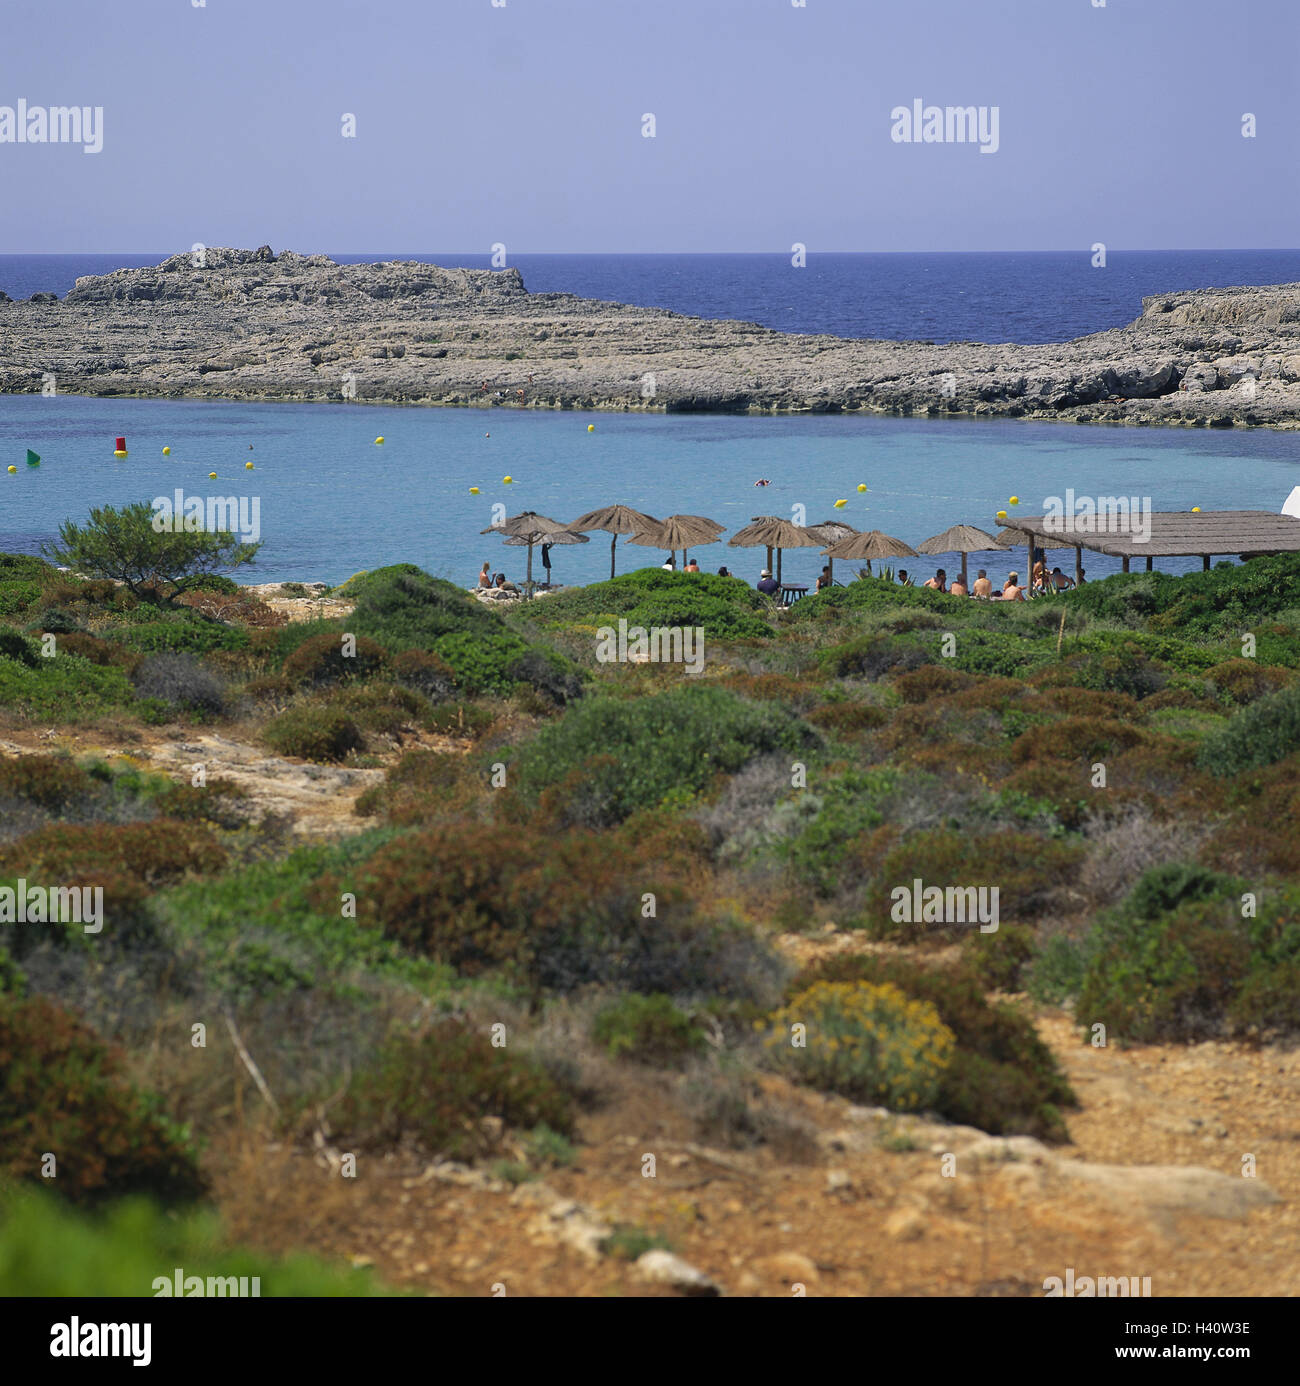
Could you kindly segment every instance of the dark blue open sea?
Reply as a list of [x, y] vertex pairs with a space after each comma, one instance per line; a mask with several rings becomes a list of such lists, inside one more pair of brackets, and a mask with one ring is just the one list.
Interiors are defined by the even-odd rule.
[[[654, 514], [700, 512], [734, 530], [759, 513], [843, 520], [860, 528], [880, 528], [914, 543], [961, 520], [990, 530], [1012, 494], [1033, 514], [1051, 494], [1150, 496], [1154, 509], [1255, 508], [1276, 511], [1300, 477], [1300, 435], [1273, 431], [1158, 429], [994, 421], [835, 417], [760, 418], [96, 399], [0, 395], [0, 549], [34, 551], [68, 517], [83, 518], [89, 506], [184, 494], [257, 498], [264, 548], [248, 580], [340, 580], [359, 570], [407, 560], [468, 586], [484, 560], [521, 578], [524, 553], [480, 533], [499, 502], [511, 513], [528, 508], [562, 521], [617, 501]], [[1088, 254], [810, 255], [806, 269], [793, 270], [786, 256], [512, 256], [529, 288], [652, 305], [698, 315], [747, 319], [787, 330], [898, 338], [1054, 341], [1123, 324], [1138, 314], [1142, 295], [1212, 285], [1300, 281], [1300, 252], [1111, 253], [1108, 269], [1092, 270]], [[38, 291], [66, 292], [79, 275], [158, 261], [162, 256], [0, 256], [0, 287], [16, 299]], [[608, 575], [609, 543], [597, 534], [590, 544], [553, 551], [556, 581], [584, 582]], [[763, 551], [730, 549], [723, 543], [698, 551], [702, 565], [756, 579]], [[810, 580], [823, 561], [812, 548], [786, 554], [787, 579]], [[414, 258], [486, 269], [488, 256], [384, 254], [337, 259]], [[621, 546], [620, 569], [660, 561], [653, 551]], [[972, 560], [1000, 579], [1015, 559], [999, 552]], [[1092, 578], [1114, 570], [1113, 562], [1092, 554], [1085, 559]], [[127, 436], [129, 458], [114, 460], [113, 439]], [[39, 469], [23, 465], [28, 447], [42, 455]], [[1189, 563], [1168, 559], [1160, 567], [1180, 571]]]

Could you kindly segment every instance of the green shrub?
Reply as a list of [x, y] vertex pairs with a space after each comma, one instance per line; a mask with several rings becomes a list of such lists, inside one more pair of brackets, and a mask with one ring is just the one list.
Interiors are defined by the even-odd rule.
[[1202, 744], [1198, 758], [1201, 767], [1220, 777], [1272, 764], [1300, 749], [1300, 683], [1260, 699], [1241, 709], [1219, 730], [1208, 735]]
[[340, 709], [318, 704], [303, 704], [289, 709], [272, 719], [263, 730], [263, 738], [271, 749], [279, 754], [320, 762], [342, 761], [351, 751], [362, 748], [365, 740], [355, 721]]
[[55, 580], [60, 576], [57, 569], [40, 557], [29, 555], [9, 553], [0, 553], [0, 581], [29, 580], [41, 583]]
[[10, 616], [23, 613], [38, 602], [42, 593], [42, 588], [39, 582], [19, 579], [0, 580], [0, 616]]
[[0, 799], [10, 796], [32, 803], [52, 814], [61, 813], [70, 806], [90, 796], [95, 782], [68, 756], [60, 754], [21, 756], [0, 760]]
[[[206, 1188], [186, 1133], [167, 1120], [152, 1099], [123, 1080], [120, 1057], [70, 1014], [43, 996], [23, 1000], [4, 993], [0, 998], [0, 1171], [8, 1178], [49, 1187], [73, 1202], [92, 1203], [134, 1193], [146, 1193], [164, 1203], [188, 1202], [199, 1197]], [[56, 1158], [55, 1178], [42, 1177], [43, 1160], [48, 1153]]]
[[[368, 1271], [331, 1266], [312, 1257], [296, 1256], [282, 1261], [228, 1244], [212, 1214], [164, 1212], [143, 1198], [132, 1198], [94, 1215], [69, 1207], [47, 1195], [14, 1193], [0, 1206], [0, 1296], [31, 1296], [43, 1298], [140, 1297], [161, 1293], [160, 1277], [175, 1290], [174, 1267], [181, 1267], [187, 1277], [209, 1278], [257, 1280], [260, 1296], [325, 1297], [358, 1297], [382, 1293]], [[224, 1294], [230, 1285], [224, 1283], [217, 1293]]]
[[[582, 833], [530, 838], [511, 826], [451, 822], [392, 840], [345, 876], [322, 878], [317, 895], [322, 910], [345, 889], [356, 893], [359, 920], [419, 955], [449, 966], [469, 978], [495, 969], [537, 990], [568, 992], [591, 984], [644, 993], [762, 996], [776, 984], [782, 967], [749, 928], [698, 915], [671, 867], [655, 867], [640, 843]], [[650, 927], [643, 912], [646, 893], [654, 895], [656, 912]]]
[[163, 653], [145, 657], [133, 671], [132, 680], [137, 693], [141, 698], [158, 700], [172, 707], [211, 716], [220, 715], [225, 709], [226, 696], [224, 684], [219, 677], [188, 654]]
[[452, 697], [455, 685], [453, 671], [446, 661], [434, 654], [419, 650], [405, 650], [392, 659], [392, 673], [397, 682], [418, 692], [435, 703], [442, 702]]
[[123, 626], [118, 637], [127, 647], [145, 653], [183, 653], [203, 655], [219, 650], [233, 651], [247, 649], [250, 643], [249, 633], [245, 628], [229, 626], [192, 613], [143, 621]]
[[[376, 641], [364, 636], [355, 636], [348, 642], [348, 632], [317, 634], [305, 641], [283, 662], [282, 673], [292, 683], [304, 683], [317, 686], [347, 680], [365, 680], [377, 674], [387, 663], [387, 652]], [[352, 654], [345, 654], [346, 648], [351, 648]]]
[[1068, 1139], [1059, 1109], [1078, 1105], [1050, 1049], [1039, 1037], [1031, 1019], [1008, 1003], [989, 1004], [978, 979], [965, 970], [923, 965], [902, 959], [858, 956], [833, 958], [803, 973], [792, 986], [796, 992], [817, 981], [892, 984], [908, 997], [933, 1004], [941, 1021], [954, 1035], [957, 1042], [934, 1099], [934, 1110], [948, 1120], [977, 1127], [992, 1134], [1028, 1134], [1053, 1142]]
[[884, 768], [864, 771], [850, 771], [833, 779], [822, 789], [809, 791], [806, 797], [816, 808], [816, 814], [799, 833], [785, 844], [781, 851], [800, 880], [811, 886], [824, 896], [830, 896], [840, 884], [842, 864], [855, 847], [857, 838], [881, 825], [886, 820], [881, 801], [898, 785], [898, 772]]
[[548, 804], [559, 825], [601, 826], [619, 823], [636, 810], [657, 807], [671, 793], [700, 794], [717, 773], [732, 774], [757, 756], [772, 750], [794, 750], [816, 744], [811, 730], [776, 707], [745, 702], [721, 690], [701, 685], [689, 685], [655, 696], [625, 702], [601, 697], [584, 699], [517, 752], [510, 767], [510, 780], [525, 804], [536, 807], [544, 791], [555, 790]]
[[527, 647], [520, 639], [503, 630], [489, 632], [455, 632], [438, 637], [434, 643], [434, 651], [452, 669], [456, 687], [472, 695], [488, 692], [509, 693], [518, 681], [512, 671], [527, 652]]
[[31, 669], [39, 667], [40, 655], [37, 647], [18, 631], [10, 627], [0, 627], [0, 658], [6, 658]]
[[1059, 1005], [1077, 996], [1081, 990], [1087, 966], [1084, 945], [1079, 941], [1061, 932], [1046, 940], [1022, 971], [1025, 988], [1032, 999], [1044, 1004]]
[[885, 1105], [895, 1110], [910, 1111], [929, 1108], [936, 1099], [943, 1072], [952, 1060], [955, 1038], [931, 1003], [910, 999], [891, 984], [818, 981], [792, 997], [788, 1005], [774, 1013], [765, 1042], [770, 1053], [791, 1073], [796, 1073], [809, 1084], [859, 1102]]
[[664, 994], [647, 995], [629, 994], [602, 1008], [593, 1020], [592, 1039], [616, 1059], [625, 1058], [662, 1067], [679, 1066], [690, 1054], [704, 1047], [704, 1035], [698, 1026]]
[[535, 1128], [540, 1122], [564, 1136], [573, 1130], [571, 1100], [538, 1063], [512, 1048], [494, 1047], [486, 1027], [476, 1030], [462, 1020], [446, 1018], [420, 1036], [400, 1035], [389, 1042], [371, 1067], [357, 1074], [332, 1118], [342, 1140], [352, 1148], [388, 1150], [408, 1141], [427, 1153], [466, 1160], [491, 1153], [494, 1143], [484, 1124], [484, 1117], [497, 1117], [509, 1128]]
[[1034, 932], [1023, 924], [1002, 925], [992, 934], [969, 934], [964, 945], [965, 958], [972, 972], [986, 988], [1011, 993], [1022, 990], [1025, 970], [1036, 952]]
[[657, 567], [643, 569], [553, 595], [528, 607], [527, 620], [540, 626], [601, 625], [626, 617], [629, 627], [703, 627], [706, 640], [765, 638], [771, 634], [771, 627], [763, 617], [768, 607], [767, 599], [741, 580], [702, 572], [697, 574], [667, 572]]

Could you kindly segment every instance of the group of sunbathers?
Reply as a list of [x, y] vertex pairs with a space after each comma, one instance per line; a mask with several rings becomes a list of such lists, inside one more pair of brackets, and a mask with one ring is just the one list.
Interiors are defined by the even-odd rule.
[[[985, 569], [980, 569], [969, 590], [959, 574], [949, 585], [945, 569], [938, 569], [933, 577], [921, 584], [926, 588], [958, 597], [968, 596], [981, 600], [1002, 600], [1019, 601], [1053, 592], [1063, 592], [1086, 581], [1084, 570], [1080, 570], [1077, 580], [1066, 576], [1058, 566], [1048, 572], [1043, 561], [1039, 560], [1035, 562], [1027, 594], [1017, 572], [1009, 573], [1001, 591], [996, 593]], [[905, 569], [899, 569], [898, 578], [901, 585], [911, 587], [915, 585]]]

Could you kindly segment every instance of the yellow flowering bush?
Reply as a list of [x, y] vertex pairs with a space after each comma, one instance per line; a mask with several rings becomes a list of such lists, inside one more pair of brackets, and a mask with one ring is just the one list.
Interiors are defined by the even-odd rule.
[[835, 1092], [854, 1101], [873, 1103], [903, 1112], [933, 1106], [943, 1074], [955, 1048], [955, 1037], [931, 1003], [909, 998], [895, 985], [858, 982], [817, 982], [795, 996], [787, 1006], [773, 1013], [765, 1044], [786, 1070], [814, 1087]]

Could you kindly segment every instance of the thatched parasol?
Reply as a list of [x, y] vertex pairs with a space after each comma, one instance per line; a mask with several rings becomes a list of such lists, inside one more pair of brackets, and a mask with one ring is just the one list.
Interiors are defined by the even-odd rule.
[[[533, 545], [539, 545], [544, 549], [543, 557], [546, 558], [545, 549], [555, 545], [576, 545], [590, 542], [586, 535], [578, 534], [566, 529], [540, 532], [535, 535], [521, 535], [508, 537], [503, 542], [508, 546], [529, 546], [529, 556], [528, 582], [531, 583], [531, 554]], [[547, 569], [549, 576], [549, 563]]]
[[[531, 511], [525, 511], [504, 521], [502, 525], [485, 527], [480, 533], [497, 533], [506, 537], [506, 542], [517, 541], [528, 546], [527, 573], [526, 583], [530, 592], [532, 587], [532, 550], [535, 545], [541, 543], [569, 542], [557, 536], [573, 533], [569, 527]], [[585, 537], [575, 536], [578, 542], [588, 542]]]
[[869, 570], [871, 560], [896, 557], [915, 557], [917, 552], [903, 541], [877, 530], [873, 530], [849, 536], [824, 550], [828, 557], [867, 562]]
[[[832, 546], [858, 533], [853, 527], [839, 520], [832, 519], [807, 528], [809, 533], [817, 536], [820, 542], [828, 546]], [[833, 582], [833, 557], [827, 563], [828, 575]]]
[[995, 537], [976, 527], [965, 524], [958, 524], [916, 545], [917, 553], [930, 555], [956, 553], [961, 554], [961, 583], [967, 587], [967, 555], [972, 552], [990, 550], [1000, 547]]
[[682, 550], [684, 564], [688, 548], [707, 546], [718, 542], [718, 537], [725, 528], [704, 517], [684, 515], [674, 515], [632, 536], [628, 543], [668, 550], [674, 555], [678, 549]]
[[611, 533], [611, 580], [615, 575], [615, 550], [619, 534], [634, 534], [647, 530], [660, 523], [654, 517], [621, 504], [617, 504], [584, 514], [566, 528], [574, 532], [597, 530]]
[[816, 547], [825, 542], [807, 527], [796, 525], [781, 517], [761, 516], [754, 517], [750, 525], [737, 532], [728, 542], [730, 546], [756, 547], [764, 545], [767, 549], [767, 568], [771, 572], [773, 548], [777, 554], [776, 576], [778, 583], [781, 578], [781, 557], [783, 549], [794, 547]]

